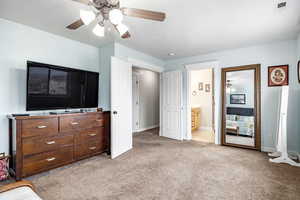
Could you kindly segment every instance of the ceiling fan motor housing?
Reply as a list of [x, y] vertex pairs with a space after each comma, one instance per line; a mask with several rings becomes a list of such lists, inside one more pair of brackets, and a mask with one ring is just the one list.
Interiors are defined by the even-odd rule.
[[119, 7], [119, 0], [91, 0], [93, 1], [93, 5], [98, 9], [101, 9], [105, 7], [110, 8], [115, 8]]
[[118, 9], [119, 7], [119, 0], [92, 0], [93, 2], [93, 7], [94, 7], [99, 11], [100, 11], [102, 15], [105, 20], [108, 20], [109, 16], [108, 16], [110, 11], [113, 9]]

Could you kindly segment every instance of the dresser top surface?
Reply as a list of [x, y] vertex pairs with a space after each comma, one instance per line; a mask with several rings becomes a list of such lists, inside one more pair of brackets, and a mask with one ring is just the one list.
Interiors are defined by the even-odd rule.
[[10, 119], [18, 120], [35, 119], [52, 118], [64, 117], [71, 116], [79, 116], [90, 115], [99, 114], [103, 114], [103, 112], [80, 112], [76, 113], [72, 113], [56, 114], [44, 114], [46, 113], [40, 114], [30, 114], [27, 116], [16, 116], [8, 115], [7, 117]]

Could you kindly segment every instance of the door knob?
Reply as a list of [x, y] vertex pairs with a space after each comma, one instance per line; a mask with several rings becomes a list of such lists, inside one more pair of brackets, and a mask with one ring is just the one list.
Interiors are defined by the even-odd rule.
[[113, 111], [113, 114], [117, 114], [117, 111]]

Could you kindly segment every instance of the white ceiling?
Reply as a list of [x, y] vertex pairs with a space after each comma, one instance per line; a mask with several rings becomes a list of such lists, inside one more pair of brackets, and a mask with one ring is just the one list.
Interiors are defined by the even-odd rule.
[[[0, 17], [37, 28], [46, 31], [96, 46], [100, 46], [115, 40], [123, 44], [162, 59], [170, 59], [206, 53], [225, 49], [241, 47], [288, 39], [294, 39], [299, 31], [300, 21], [300, 0], [287, 0], [287, 7], [280, 10], [276, 8], [276, 0], [160, 0], [120, 0], [122, 6], [160, 11], [166, 12], [167, 17], [165, 22], [157, 22], [134, 18], [126, 17], [124, 23], [129, 26], [132, 38], [128, 40], [122, 40], [113, 33], [109, 34], [104, 38], [100, 38], [92, 34], [93, 24], [87, 27], [83, 27], [76, 31], [65, 30], [65, 26], [79, 18], [79, 10], [86, 6], [69, 0], [0, 0]], [[173, 57], [167, 56], [171, 51], [177, 54]]]

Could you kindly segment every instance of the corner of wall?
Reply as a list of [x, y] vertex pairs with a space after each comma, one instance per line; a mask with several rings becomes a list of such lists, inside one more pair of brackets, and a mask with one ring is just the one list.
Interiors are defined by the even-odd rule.
[[155, 65], [157, 66], [164, 67], [165, 63], [164, 61], [151, 55], [147, 54], [143, 52], [126, 46], [122, 44], [116, 42], [115, 45], [115, 56], [121, 58], [126, 59], [130, 58], [143, 61], [144, 62]]

